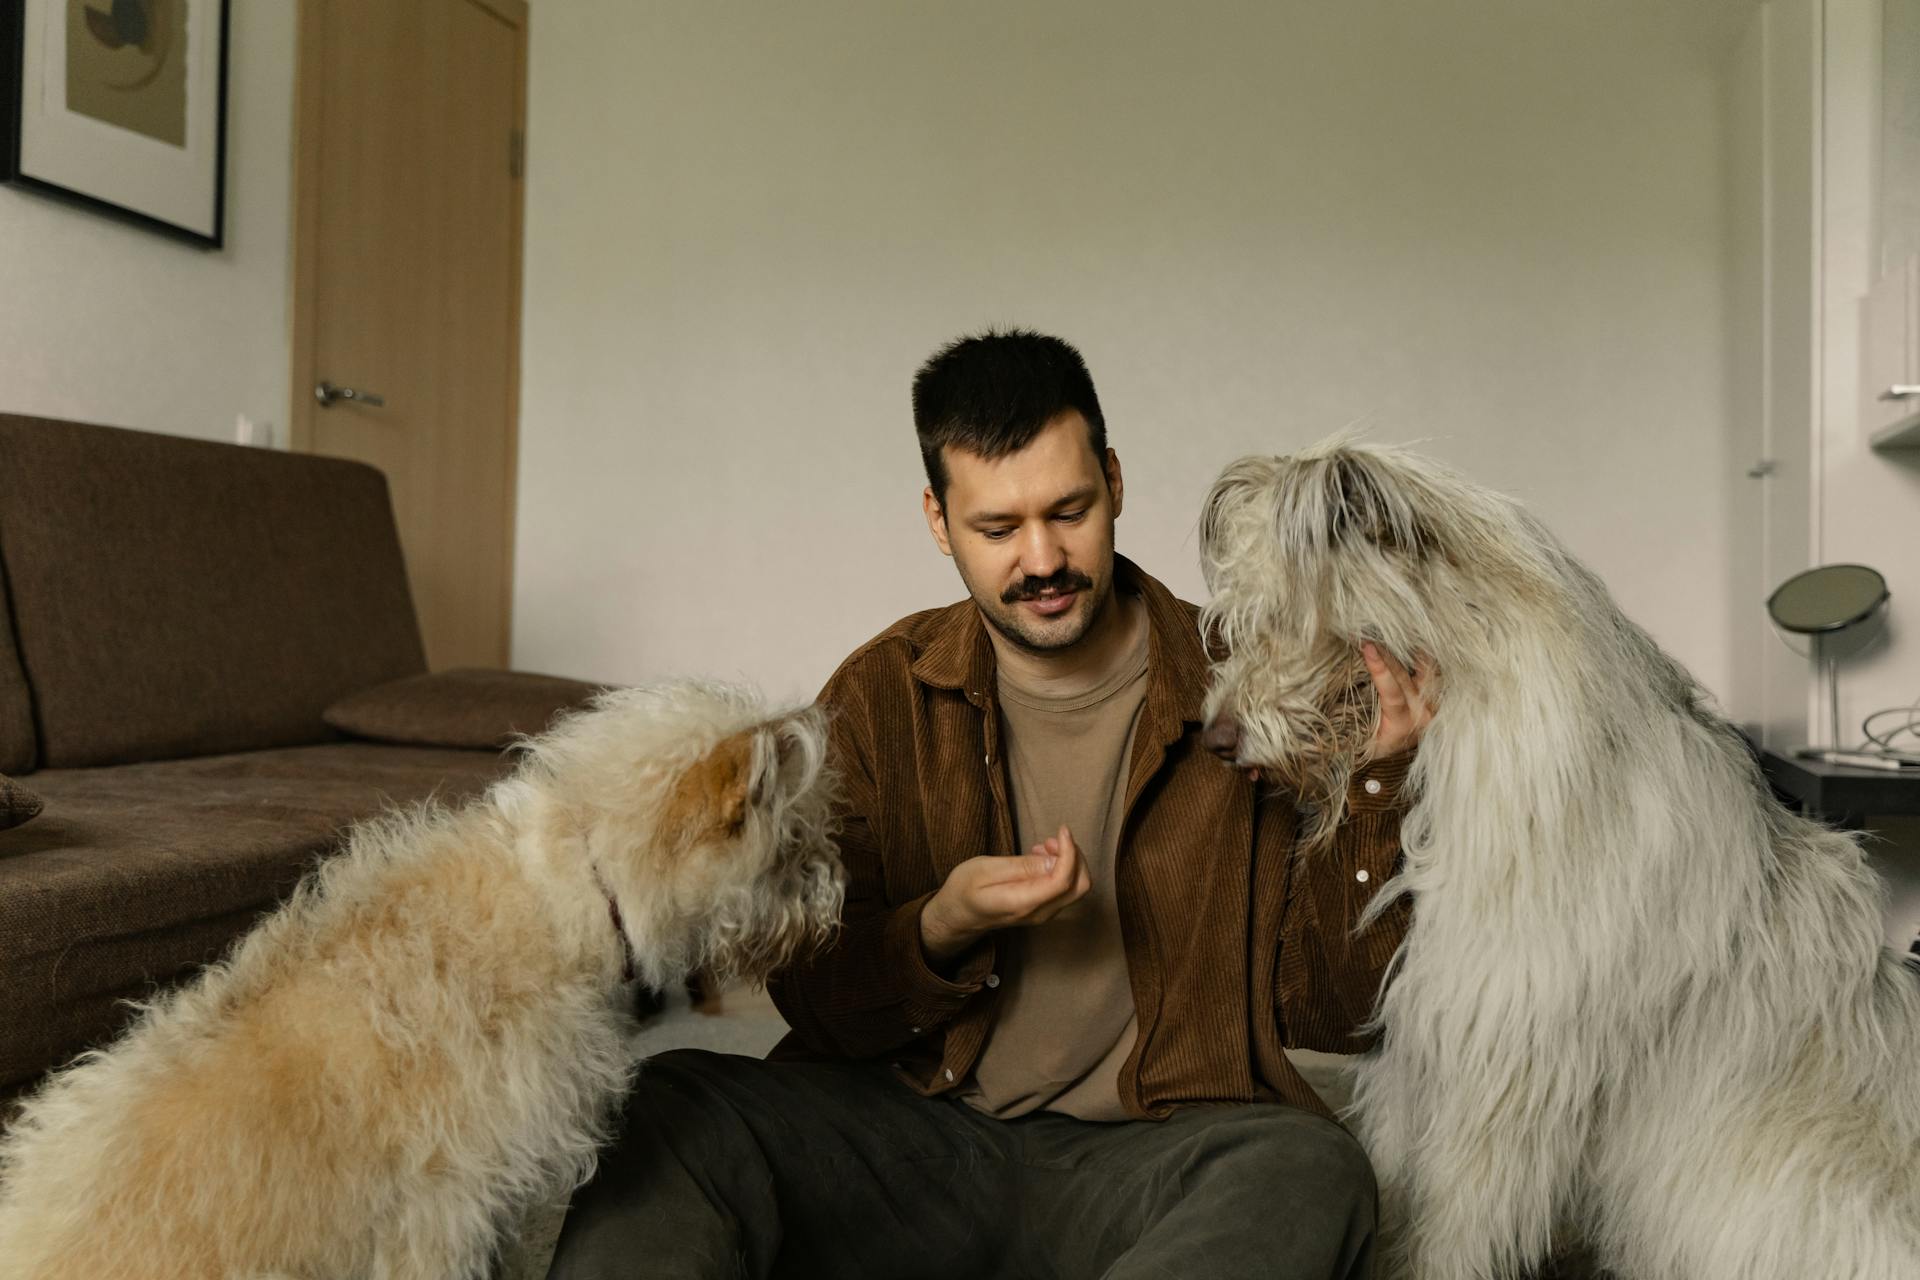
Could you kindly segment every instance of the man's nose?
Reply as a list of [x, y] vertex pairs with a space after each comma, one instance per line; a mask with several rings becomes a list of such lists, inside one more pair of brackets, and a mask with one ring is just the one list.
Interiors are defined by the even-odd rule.
[[1227, 761], [1233, 762], [1237, 756], [1240, 733], [1238, 724], [1229, 713], [1223, 712], [1203, 729], [1202, 743], [1206, 748]]
[[1065, 564], [1064, 550], [1056, 533], [1049, 525], [1044, 524], [1024, 537], [1021, 552], [1021, 570], [1027, 578], [1046, 578], [1059, 571]]

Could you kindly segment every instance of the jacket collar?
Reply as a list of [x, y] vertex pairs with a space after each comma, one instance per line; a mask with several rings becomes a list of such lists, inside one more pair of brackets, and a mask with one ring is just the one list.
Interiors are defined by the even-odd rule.
[[[1191, 607], [1180, 602], [1164, 585], [1123, 556], [1115, 555], [1115, 590], [1138, 594], [1146, 605], [1150, 627], [1148, 712], [1172, 727], [1183, 722], [1200, 723], [1208, 667]], [[978, 607], [969, 598], [938, 612], [910, 669], [913, 677], [930, 686], [961, 691], [969, 701], [980, 707], [995, 695], [995, 661], [993, 647]]]

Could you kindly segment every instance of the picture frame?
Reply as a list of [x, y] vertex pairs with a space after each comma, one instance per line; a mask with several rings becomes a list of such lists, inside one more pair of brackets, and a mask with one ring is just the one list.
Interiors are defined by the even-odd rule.
[[214, 249], [223, 247], [230, 0], [0, 0], [0, 182], [56, 198]]

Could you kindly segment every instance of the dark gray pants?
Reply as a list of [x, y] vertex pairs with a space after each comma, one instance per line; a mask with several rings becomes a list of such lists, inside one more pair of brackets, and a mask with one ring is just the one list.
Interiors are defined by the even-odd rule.
[[918, 1097], [875, 1063], [773, 1063], [694, 1050], [656, 1056], [644, 1066], [617, 1143], [603, 1154], [599, 1174], [576, 1194], [562, 1233], [549, 1280], [675, 1280], [829, 1276], [853, 1280], [952, 1280], [1174, 1277], [1365, 1280], [1371, 1269], [1375, 1207], [1373, 1174], [1359, 1145], [1334, 1123], [1289, 1106], [1255, 1105], [1187, 1109], [1162, 1122], [1089, 1123], [1047, 1113], [999, 1122], [954, 1101]]

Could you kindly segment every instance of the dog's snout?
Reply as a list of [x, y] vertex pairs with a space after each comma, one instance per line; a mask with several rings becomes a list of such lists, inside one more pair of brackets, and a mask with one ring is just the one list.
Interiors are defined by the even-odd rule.
[[1206, 748], [1231, 763], [1237, 758], [1240, 738], [1239, 725], [1229, 713], [1223, 712], [1206, 726], [1202, 734], [1202, 743]]

